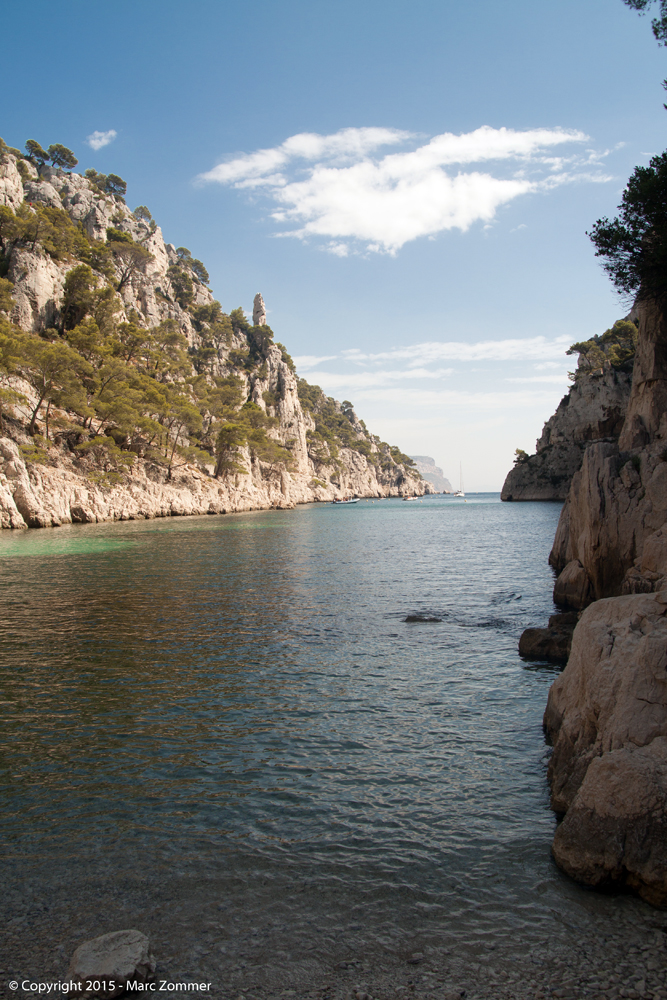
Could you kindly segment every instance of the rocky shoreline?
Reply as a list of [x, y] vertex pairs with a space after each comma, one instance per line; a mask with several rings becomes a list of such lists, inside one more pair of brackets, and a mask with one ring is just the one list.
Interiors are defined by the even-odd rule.
[[[401, 996], [430, 1000], [664, 1000], [667, 995], [667, 936], [662, 915], [637, 901], [619, 896], [613, 923], [601, 912], [585, 929], [580, 920], [587, 901], [575, 900], [569, 915], [557, 911], [539, 934], [509, 934], [511, 921], [497, 921], [506, 934], [473, 936], [463, 940], [456, 934], [455, 921], [433, 923], [424, 913], [402, 921], [401, 939], [393, 943], [334, 908], [326, 915], [314, 902], [317, 886], [304, 889], [309, 905], [288, 921], [278, 900], [257, 900], [255, 912], [244, 914], [227, 887], [213, 885], [201, 896], [202, 887], [173, 878], [146, 886], [139, 882], [98, 884], [89, 878], [79, 887], [77, 919], [73, 922], [71, 890], [44, 898], [27, 883], [27, 892], [10, 888], [5, 901], [7, 916], [0, 996], [10, 999], [7, 981], [61, 981], [66, 978], [74, 953], [86, 941], [113, 930], [137, 928], [149, 938], [158, 980], [174, 983], [211, 983], [205, 994], [220, 1000], [273, 1000], [278, 997], [314, 1000], [391, 1000]], [[182, 995], [182, 989], [159, 994], [173, 998]]]
[[[551, 688], [544, 719], [545, 731], [554, 748], [548, 771], [552, 807], [559, 819], [552, 851], [558, 865], [577, 881], [600, 888], [629, 888], [655, 907], [667, 907], [667, 588], [667, 352], [667, 322], [658, 304], [650, 299], [639, 304], [639, 337], [630, 398], [618, 442], [593, 442], [585, 451], [581, 469], [575, 473], [560, 519], [549, 561], [558, 574], [553, 600], [576, 621], [567, 666]], [[547, 658], [548, 651], [565, 651], [568, 640], [556, 637], [551, 620], [549, 630], [530, 629], [520, 638], [522, 655]]]

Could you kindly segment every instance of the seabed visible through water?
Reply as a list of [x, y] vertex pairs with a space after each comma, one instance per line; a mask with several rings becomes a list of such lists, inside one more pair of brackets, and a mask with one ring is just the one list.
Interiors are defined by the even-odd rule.
[[[536, 997], [551, 987], [564, 996], [662, 995], [660, 957], [667, 917], [630, 896], [606, 896], [578, 887], [556, 869], [549, 855], [555, 820], [548, 807], [542, 715], [555, 668], [520, 661], [516, 643], [523, 628], [542, 624], [553, 610], [548, 556], [560, 508], [556, 503], [501, 504], [495, 493], [458, 500], [437, 495], [409, 505], [395, 499], [340, 508], [319, 504], [288, 511], [66, 527], [0, 535], [2, 644], [0, 654], [3, 935], [0, 982], [62, 978], [75, 946], [106, 931], [134, 926], [150, 935], [162, 975], [173, 981], [211, 981], [210, 996], [401, 996]], [[405, 622], [408, 615], [440, 618], [437, 622]]]

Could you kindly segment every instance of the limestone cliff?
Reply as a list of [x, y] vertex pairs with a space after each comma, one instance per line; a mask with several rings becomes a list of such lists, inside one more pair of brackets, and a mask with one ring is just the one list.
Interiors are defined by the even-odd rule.
[[614, 595], [662, 590], [667, 570], [667, 536], [663, 541], [663, 530], [667, 516], [667, 324], [659, 306], [647, 300], [639, 308], [639, 340], [629, 403], [618, 441], [593, 444], [586, 452], [581, 470], [576, 474], [562, 511], [550, 560], [559, 575], [555, 590], [556, 602], [582, 608], [593, 600]]
[[424, 479], [431, 483], [435, 490], [442, 493], [452, 493], [453, 489], [451, 483], [444, 475], [443, 470], [435, 465], [435, 460], [429, 456], [410, 456], [414, 462], [417, 469]]
[[632, 360], [626, 357], [620, 365], [613, 365], [605, 355], [604, 347], [610, 343], [603, 336], [587, 343], [594, 343], [601, 355], [593, 366], [588, 352], [581, 351], [574, 382], [554, 413], [545, 424], [534, 455], [521, 455], [507, 476], [501, 492], [501, 499], [505, 501], [548, 500], [566, 500], [573, 477], [581, 467], [586, 449], [595, 442], [617, 442], [624, 420], [632, 383]]
[[662, 309], [651, 299], [639, 305], [639, 337], [630, 398], [618, 441], [597, 442], [587, 448], [563, 508], [550, 560], [559, 573], [553, 596], [558, 604], [585, 609], [575, 629], [568, 665], [551, 689], [544, 725], [555, 747], [549, 770], [553, 808], [564, 816], [554, 839], [554, 858], [573, 877], [593, 885], [626, 884], [654, 904], [667, 906], [667, 616], [667, 324]]
[[40, 527], [68, 522], [219, 512], [286, 506], [348, 495], [381, 496], [434, 493], [408, 457], [370, 433], [348, 404], [342, 405], [299, 378], [284, 346], [274, 343], [261, 296], [256, 296], [254, 326], [239, 308], [226, 315], [209, 289], [206, 268], [184, 248], [167, 243], [145, 206], [132, 213], [114, 187], [93, 170], [83, 176], [30, 161], [0, 143], [0, 311], [0, 389], [0, 522], [3, 527]]

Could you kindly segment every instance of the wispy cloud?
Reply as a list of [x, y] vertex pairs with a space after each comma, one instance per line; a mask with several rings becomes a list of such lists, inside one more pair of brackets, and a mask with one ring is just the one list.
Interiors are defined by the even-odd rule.
[[564, 335], [550, 340], [543, 336], [529, 338], [480, 341], [471, 343], [452, 341], [440, 341], [424, 342], [413, 345], [396, 347], [385, 352], [373, 353], [365, 353], [358, 349], [353, 349], [342, 352], [342, 357], [351, 362], [372, 362], [394, 360], [407, 360], [410, 367], [436, 361], [486, 361], [539, 360], [562, 357], [572, 341], [571, 335]]
[[563, 372], [560, 374], [526, 377], [509, 377], [504, 380], [511, 383], [537, 383], [560, 384], [565, 384], [567, 381], [567, 372]]
[[[600, 163], [606, 154], [589, 149], [557, 156], [555, 148], [584, 142], [588, 137], [581, 132], [559, 128], [518, 131], [485, 126], [466, 134], [443, 133], [410, 150], [377, 155], [381, 147], [417, 142], [416, 134], [388, 128], [347, 128], [328, 136], [305, 132], [291, 137], [279, 146], [237, 156], [198, 176], [199, 182], [216, 182], [242, 189], [261, 189], [273, 204], [272, 219], [289, 227], [275, 235], [317, 240], [324, 250], [342, 257], [353, 251], [395, 253], [408, 241], [457, 228], [463, 232], [476, 222], [491, 223], [498, 209], [523, 194], [547, 190], [576, 181], [598, 182], [612, 179], [601, 172]], [[462, 168], [494, 162], [494, 173]]]
[[86, 138], [86, 142], [92, 149], [96, 151], [110, 144], [117, 136], [116, 130], [111, 129], [107, 131], [95, 131]]
[[453, 374], [453, 369], [443, 369], [429, 370], [422, 368], [410, 368], [410, 369], [369, 371], [357, 372], [338, 373], [323, 371], [309, 371], [308, 376], [309, 381], [319, 383], [333, 391], [343, 388], [361, 389], [395, 383], [403, 380], [418, 379], [438, 379], [447, 377]]
[[306, 355], [296, 356], [293, 359], [296, 366], [300, 372], [312, 369], [313, 368], [322, 363], [333, 360], [338, 356], [334, 355], [324, 356]]
[[[390, 387], [371, 387], [364, 391], [357, 391], [357, 401], [380, 403], [389, 403], [393, 408], [400, 405], [415, 411], [424, 410], [433, 412], [446, 409], [458, 411], [468, 407], [471, 414], [481, 410], [497, 412], [511, 412], [517, 408], [540, 407], [544, 406], [546, 389], [537, 390], [483, 391], [468, 391], [452, 389], [428, 389], [409, 387], [392, 386]], [[323, 383], [322, 388], [327, 389]]]

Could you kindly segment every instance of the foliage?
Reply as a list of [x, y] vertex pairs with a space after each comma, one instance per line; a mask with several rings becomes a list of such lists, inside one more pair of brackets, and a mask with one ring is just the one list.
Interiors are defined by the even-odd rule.
[[137, 276], [145, 272], [146, 265], [155, 258], [147, 249], [136, 242], [127, 234], [115, 229], [109, 228], [107, 232], [109, 250], [113, 258], [118, 277], [116, 290], [120, 291]]
[[90, 243], [81, 225], [76, 226], [64, 210], [38, 204], [32, 208], [24, 201], [15, 213], [7, 206], [0, 205], [0, 251], [5, 259], [9, 260], [15, 249], [24, 248], [33, 251], [40, 249], [44, 251], [55, 260], [63, 260], [86, 257], [90, 250]]
[[134, 209], [133, 216], [139, 221], [143, 221], [149, 223], [153, 221], [153, 218], [148, 208], [143, 205], [141, 205]]
[[78, 164], [78, 160], [74, 155], [72, 151], [60, 143], [50, 145], [47, 150], [47, 156], [55, 167], [61, 167], [72, 170]]
[[112, 195], [125, 196], [127, 189], [127, 183], [122, 178], [115, 174], [111, 173], [106, 176], [105, 192]]
[[276, 346], [278, 347], [281, 352], [281, 359], [288, 367], [293, 374], [296, 374], [296, 367], [292, 358], [283, 344], [279, 342], [276, 342]]
[[71, 269], [67, 274], [65, 279], [63, 303], [61, 311], [61, 331], [74, 328], [92, 309], [94, 298], [94, 290], [97, 280], [89, 266], [84, 263]]
[[250, 325], [245, 315], [244, 311], [240, 306], [230, 312], [230, 320], [233, 327], [243, 333], [247, 333], [250, 328]]
[[[169, 478], [179, 464], [194, 462], [219, 476], [246, 471], [243, 464], [261, 465], [263, 476], [292, 466], [293, 439], [283, 444], [275, 436], [278, 420], [247, 397], [267, 375], [273, 332], [267, 325], [252, 326], [241, 307], [226, 315], [217, 301], [194, 307], [195, 283], [210, 281], [205, 267], [183, 246], [168, 271], [173, 292], [182, 307], [188, 309], [199, 339], [196, 347], [190, 348], [175, 319], [168, 319], [149, 329], [141, 315], [124, 307], [118, 293], [147, 267], [154, 256], [124, 228], [126, 216], [118, 211], [106, 232], [106, 242], [90, 239], [81, 225], [75, 225], [65, 210], [24, 203], [16, 212], [0, 205], [0, 268], [7, 266], [14, 251], [25, 249], [64, 262], [65, 281], [59, 327], [34, 336], [14, 329], [4, 314], [13, 308], [12, 283], [0, 277], [0, 431], [4, 412], [20, 409], [34, 442], [24, 448], [28, 461], [48, 461], [49, 440], [66, 438], [89, 478], [107, 487], [123, 480], [138, 454], [164, 468]], [[299, 392], [315, 416], [316, 429], [309, 437], [309, 447], [324, 463], [335, 466], [338, 447], [351, 447], [378, 464], [378, 447], [363, 427], [361, 434], [348, 400], [342, 408], [318, 389], [301, 382]], [[77, 162], [67, 147], [53, 146], [46, 151], [32, 139], [26, 147], [33, 162], [71, 167]], [[100, 195], [122, 196], [126, 186], [120, 177], [87, 169], [86, 178]], [[155, 223], [147, 206], [138, 206], [133, 217], [155, 230]], [[264, 391], [264, 405], [276, 408], [282, 390]], [[283, 344], [278, 345], [283, 360], [294, 373], [294, 364]], [[393, 467], [392, 449], [383, 445], [382, 458]], [[234, 334], [243, 338], [241, 346], [231, 352]], [[29, 386], [28, 396], [20, 392], [19, 379]], [[411, 461], [395, 448], [396, 461]], [[0, 154], [10, 149], [0, 141]]]
[[[659, 0], [659, 16], [652, 21], [652, 27], [655, 38], [663, 45], [667, 45], [667, 0]], [[653, 4], [654, 0], [624, 0], [624, 3], [628, 6], [642, 14]]]
[[218, 435], [216, 446], [217, 455], [216, 474], [245, 471], [238, 461], [238, 451], [247, 446], [252, 460], [259, 460], [269, 464], [269, 474], [278, 466], [289, 468], [293, 462], [289, 451], [268, 435], [267, 430], [277, 425], [277, 419], [270, 417], [255, 403], [248, 401], [243, 405], [233, 421], [223, 424]]
[[179, 263], [182, 267], [190, 270], [195, 276], [198, 281], [203, 284], [209, 285], [210, 277], [207, 270], [201, 261], [192, 257], [191, 252], [186, 247], [178, 247], [176, 251]]
[[191, 303], [194, 295], [193, 282], [188, 272], [178, 265], [174, 264], [168, 268], [168, 273], [174, 292], [176, 300], [182, 309], [187, 309]]
[[524, 462], [528, 460], [529, 456], [527, 452], [523, 449], [517, 448], [515, 451], [515, 455], [514, 464], [517, 465]]
[[612, 220], [604, 218], [597, 221], [589, 235], [596, 249], [596, 256], [603, 258], [605, 270], [618, 290], [629, 295], [636, 294], [641, 298], [655, 297], [661, 300], [667, 293], [667, 152], [652, 158], [649, 167], [636, 167], [623, 194], [618, 216]]
[[100, 173], [92, 168], [88, 168], [84, 175], [100, 193], [113, 196], [117, 196], [121, 198], [126, 194], [127, 184], [122, 178], [115, 174], [111, 173], [107, 175]]
[[5, 278], [0, 278], [0, 311], [4, 311], [9, 312], [14, 306], [14, 300], [12, 297], [13, 283]]
[[579, 354], [578, 371], [570, 376], [574, 379], [602, 371], [607, 367], [627, 371], [631, 370], [634, 360], [638, 338], [638, 330], [635, 324], [628, 320], [619, 320], [602, 335], [597, 335], [589, 340], [573, 344], [567, 352], [568, 355]]
[[25, 148], [27, 152], [29, 159], [36, 162], [41, 165], [47, 162], [49, 155], [36, 140], [28, 140], [25, 144]]

